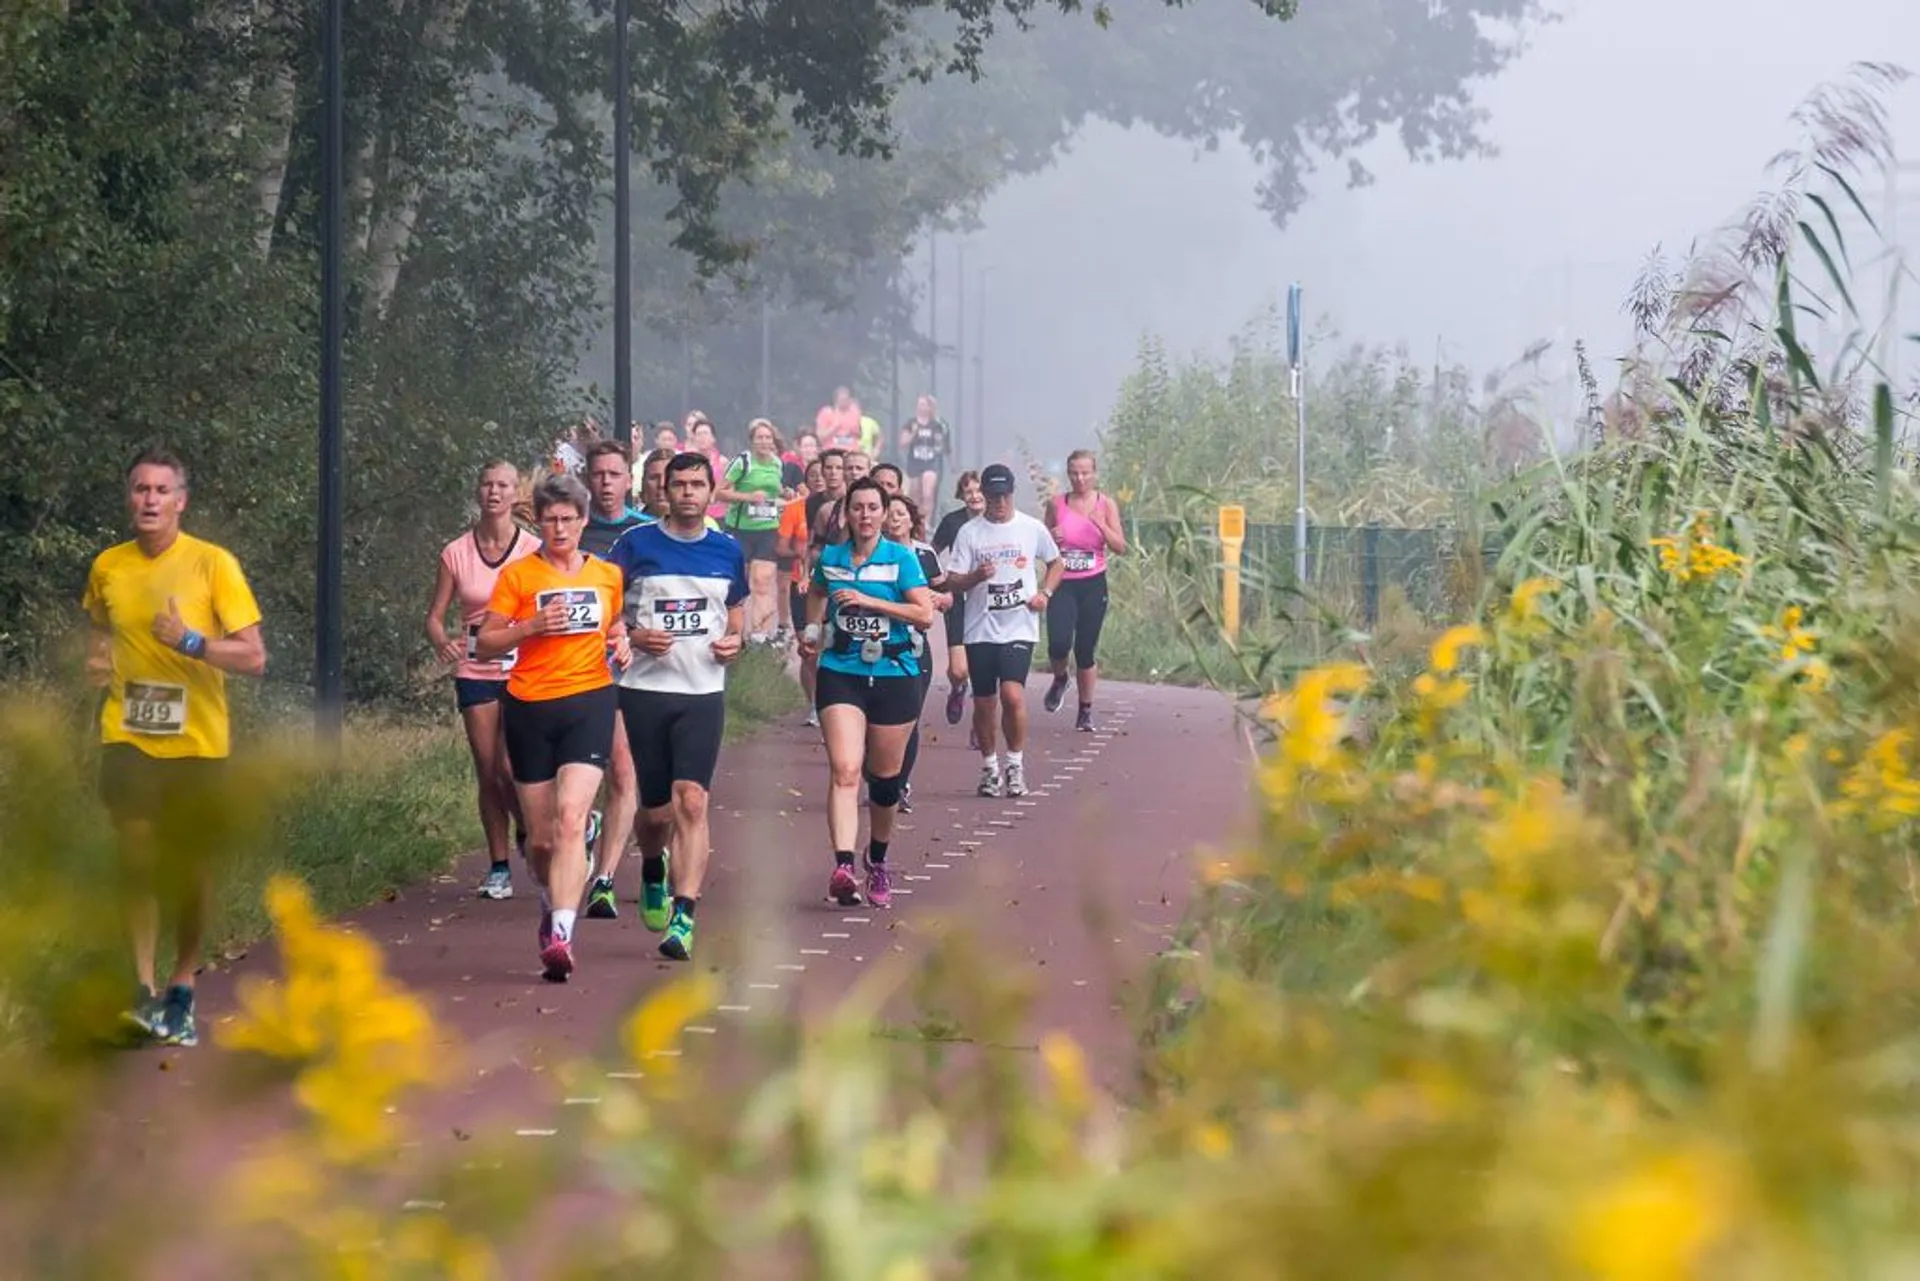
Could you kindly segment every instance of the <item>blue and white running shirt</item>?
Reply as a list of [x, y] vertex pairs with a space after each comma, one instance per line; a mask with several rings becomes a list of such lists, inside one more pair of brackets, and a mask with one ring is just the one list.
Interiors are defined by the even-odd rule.
[[665, 655], [649, 655], [635, 645], [630, 666], [617, 677], [621, 687], [663, 693], [710, 694], [724, 691], [726, 670], [712, 654], [711, 643], [726, 634], [728, 610], [746, 600], [749, 594], [744, 554], [737, 540], [726, 534], [709, 528], [693, 539], [675, 535], [662, 523], [639, 526], [622, 535], [606, 556], [626, 580], [626, 616], [629, 629], [665, 630], [675, 642]]

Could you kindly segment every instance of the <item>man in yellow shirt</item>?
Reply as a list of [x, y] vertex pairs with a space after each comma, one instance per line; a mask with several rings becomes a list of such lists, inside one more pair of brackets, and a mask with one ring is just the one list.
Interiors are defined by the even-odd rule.
[[[150, 449], [137, 457], [127, 473], [127, 497], [134, 537], [99, 554], [90, 571], [82, 603], [91, 624], [88, 675], [104, 692], [99, 725], [101, 738], [100, 793], [116, 827], [126, 871], [127, 913], [140, 992], [128, 1019], [155, 1040], [182, 1047], [197, 1044], [192, 993], [207, 909], [212, 835], [222, 827], [221, 774], [231, 746], [225, 674], [263, 675], [266, 664], [260, 609], [233, 554], [183, 532], [180, 521], [189, 497], [186, 465], [166, 450]], [[165, 993], [155, 984], [160, 889], [164, 884], [176, 910], [177, 958]]]

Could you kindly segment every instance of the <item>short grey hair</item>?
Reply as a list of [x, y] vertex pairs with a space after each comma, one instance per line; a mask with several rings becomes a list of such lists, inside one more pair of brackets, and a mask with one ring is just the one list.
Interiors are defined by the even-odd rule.
[[560, 473], [544, 477], [534, 488], [532, 498], [536, 521], [551, 508], [560, 505], [569, 505], [575, 508], [576, 513], [584, 517], [590, 511], [590, 499], [585, 486], [572, 474]]

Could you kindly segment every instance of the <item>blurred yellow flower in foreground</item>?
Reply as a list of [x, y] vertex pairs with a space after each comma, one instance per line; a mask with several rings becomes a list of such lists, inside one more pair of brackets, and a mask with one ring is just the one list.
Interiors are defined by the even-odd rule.
[[1453, 673], [1457, 669], [1461, 649], [1482, 646], [1486, 643], [1487, 637], [1483, 629], [1475, 624], [1464, 624], [1450, 627], [1433, 643], [1430, 653], [1430, 666], [1433, 672], [1444, 675]]
[[1920, 814], [1920, 783], [1909, 770], [1908, 758], [1913, 736], [1908, 730], [1896, 729], [1881, 734], [1840, 782], [1841, 798], [1832, 805], [1832, 812], [1839, 817], [1864, 816], [1874, 830], [1888, 830]]
[[1760, 630], [1762, 635], [1779, 646], [1778, 657], [1782, 662], [1791, 662], [1805, 654], [1809, 654], [1817, 648], [1819, 633], [1803, 625], [1804, 615], [1801, 606], [1796, 605], [1785, 608], [1779, 623], [1763, 626]]
[[1723, 1160], [1701, 1153], [1671, 1153], [1654, 1158], [1602, 1186], [1576, 1204], [1569, 1226], [1569, 1249], [1575, 1261], [1600, 1281], [1684, 1281], [1696, 1275], [1704, 1255], [1729, 1228], [1734, 1181]]
[[405, 1089], [437, 1079], [437, 1030], [424, 1004], [386, 976], [379, 948], [357, 931], [324, 923], [315, 913], [304, 885], [293, 877], [276, 876], [266, 889], [266, 903], [278, 937], [283, 979], [243, 979], [239, 991], [240, 1013], [219, 1035], [223, 1046], [302, 1064], [294, 1096], [318, 1124], [322, 1148], [334, 1159], [354, 1160], [375, 1154], [387, 1138], [390, 1106]]
[[719, 996], [719, 984], [711, 973], [701, 972], [672, 980], [649, 998], [627, 1019], [623, 1041], [632, 1060], [645, 1071], [650, 1088], [663, 1091], [672, 1087], [677, 1073], [677, 1043], [688, 1022], [711, 1009]]
[[1040, 1055], [1062, 1109], [1072, 1118], [1083, 1116], [1090, 1106], [1091, 1090], [1085, 1057], [1078, 1043], [1066, 1033], [1054, 1031], [1044, 1035], [1039, 1048]]

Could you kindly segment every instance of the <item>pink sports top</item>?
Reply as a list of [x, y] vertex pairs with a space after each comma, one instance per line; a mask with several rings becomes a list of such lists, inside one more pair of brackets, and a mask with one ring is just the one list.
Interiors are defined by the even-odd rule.
[[538, 538], [517, 527], [504, 555], [498, 561], [490, 562], [482, 556], [472, 529], [445, 546], [441, 554], [442, 563], [452, 575], [464, 632], [462, 642], [465, 655], [456, 667], [455, 675], [462, 679], [503, 681], [513, 666], [516, 654], [510, 653], [498, 661], [479, 662], [472, 658], [479, 627], [487, 612], [499, 572], [509, 564], [535, 553], [541, 545]]
[[[1104, 573], [1106, 568], [1106, 540], [1104, 532], [1089, 516], [1082, 515], [1073, 508], [1067, 495], [1056, 497], [1054, 536], [1064, 562], [1063, 578], [1068, 580], [1089, 578]], [[1097, 494], [1095, 504], [1096, 512], [1107, 500], [1104, 494]]]

